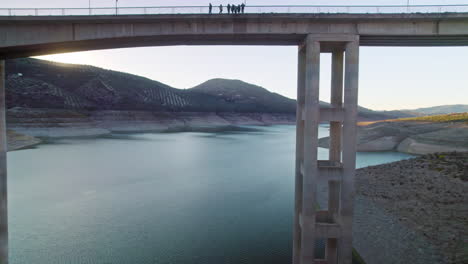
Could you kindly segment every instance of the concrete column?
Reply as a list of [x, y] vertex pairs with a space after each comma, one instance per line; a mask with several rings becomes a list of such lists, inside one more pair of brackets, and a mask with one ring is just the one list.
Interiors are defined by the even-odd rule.
[[8, 264], [8, 226], [7, 203], [7, 157], [7, 148], [6, 125], [6, 113], [5, 90], [5, 62], [0, 60], [0, 264]]
[[[343, 50], [337, 50], [332, 52], [331, 87], [331, 105], [335, 108], [341, 108], [343, 104]], [[341, 122], [330, 122], [330, 135], [329, 158], [330, 161], [341, 162], [341, 140], [342, 126]], [[340, 183], [337, 181], [329, 181], [328, 211], [332, 221], [333, 215], [338, 213], [340, 193]], [[336, 264], [337, 258], [337, 239], [331, 238], [327, 240], [327, 247], [326, 257], [329, 264]]]
[[[338, 51], [334, 51], [332, 54], [331, 84], [331, 103], [332, 107], [338, 108], [342, 107], [343, 95], [343, 51], [342, 50]], [[330, 161], [341, 161], [341, 122], [330, 122], [330, 135], [329, 158]]]
[[306, 63], [305, 86], [305, 102], [304, 145], [304, 165], [302, 207], [302, 221], [301, 244], [302, 248], [301, 255], [301, 264], [314, 264], [315, 234], [315, 217], [317, 204], [316, 195], [316, 189], [318, 174], [317, 159], [319, 112], [320, 108], [319, 103], [319, 87], [320, 65], [320, 43], [309, 35], [306, 39]]
[[304, 160], [304, 122], [302, 117], [305, 101], [305, 70], [306, 58], [305, 47], [299, 47], [298, 54], [297, 98], [296, 117], [296, 146], [295, 191], [295, 206], [294, 215], [293, 238], [293, 264], [300, 264], [301, 248], [301, 238], [300, 215], [302, 208], [302, 197], [303, 179], [301, 171], [301, 165]]
[[[338, 214], [340, 198], [340, 185], [339, 181], [329, 181], [328, 184], [329, 188], [328, 193], [329, 197], [328, 198], [328, 203], [329, 221], [334, 221], [334, 215]], [[337, 240], [338, 239], [334, 238], [327, 239], [326, 254], [326, 259], [328, 264], [337, 264], [337, 257], [338, 251], [337, 244]]]
[[340, 215], [342, 227], [342, 236], [339, 242], [340, 243], [339, 262], [341, 264], [352, 264], [352, 231], [353, 205], [355, 193], [354, 182], [356, 155], [357, 123], [358, 85], [359, 59], [359, 40], [357, 35], [355, 41], [346, 43], [345, 66], [344, 104], [345, 115], [343, 125], [343, 153], [342, 157], [343, 163], [343, 176], [341, 188], [340, 209]]

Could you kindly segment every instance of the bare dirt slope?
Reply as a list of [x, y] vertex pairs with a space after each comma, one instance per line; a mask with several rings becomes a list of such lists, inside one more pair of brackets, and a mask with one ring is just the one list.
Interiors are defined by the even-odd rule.
[[[356, 180], [357, 194], [369, 198], [390, 214], [398, 217], [400, 223], [415, 231], [424, 237], [436, 248], [441, 252], [445, 259], [444, 263], [468, 263], [468, 152], [454, 153], [443, 153], [431, 154], [408, 160], [364, 168], [357, 171]], [[405, 244], [409, 241], [400, 241]]]

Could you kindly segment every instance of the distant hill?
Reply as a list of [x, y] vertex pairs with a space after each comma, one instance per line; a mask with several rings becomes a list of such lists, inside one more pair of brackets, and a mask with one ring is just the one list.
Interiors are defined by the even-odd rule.
[[269, 91], [262, 87], [244, 82], [239, 80], [217, 79], [212, 79], [190, 89], [190, 91], [193, 91], [216, 97], [220, 103], [232, 103], [237, 107], [233, 110], [238, 112], [238, 109], [247, 109], [252, 112], [283, 112], [294, 113], [296, 110], [296, 100], [290, 99], [276, 93], [269, 92]]
[[424, 116], [425, 114], [411, 110], [386, 110], [382, 111], [375, 111], [383, 115], [388, 116], [392, 116], [396, 118], [404, 118], [413, 117]]
[[362, 119], [377, 120], [381, 120], [398, 118], [402, 118], [419, 116], [419, 114], [410, 112], [397, 110], [391, 111], [377, 111], [373, 110], [363, 107], [359, 107], [359, 114], [361, 118]]
[[[278, 94], [270, 92], [262, 87], [238, 80], [218, 79], [209, 80], [190, 89], [176, 89], [160, 82], [143, 77], [121, 72], [113, 71], [91, 66], [66, 64], [28, 58], [8, 60], [6, 64], [6, 98], [8, 107], [69, 109], [100, 110], [133, 110], [175, 112], [232, 112], [283, 113], [294, 114], [296, 110], [296, 101]], [[362, 120], [377, 120], [415, 116], [395, 112], [389, 113], [375, 111], [360, 107], [358, 117]]]
[[419, 113], [423, 115], [437, 115], [455, 113], [459, 113], [468, 112], [468, 104], [457, 104], [453, 105], [446, 105], [430, 107], [414, 109], [410, 110], [405, 110], [412, 112]]

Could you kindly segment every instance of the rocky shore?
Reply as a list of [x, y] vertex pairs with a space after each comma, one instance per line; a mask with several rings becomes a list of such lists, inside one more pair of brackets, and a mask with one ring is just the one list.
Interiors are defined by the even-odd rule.
[[[435, 120], [431, 120], [432, 116], [404, 120], [406, 119], [387, 120], [371, 122], [362, 122], [358, 124], [358, 141], [357, 150], [362, 152], [385, 151], [397, 151], [412, 154], [424, 154], [447, 151], [460, 151], [458, 152], [468, 151], [468, 113], [461, 113], [452, 115], [442, 116], [448, 118], [452, 117], [455, 121], [438, 120], [433, 116]], [[328, 149], [329, 143], [329, 137], [319, 139], [319, 145]]]
[[42, 141], [41, 139], [34, 137], [18, 133], [14, 131], [8, 129], [7, 134], [8, 151], [12, 151], [26, 148], [34, 146], [41, 143]]
[[468, 152], [451, 152], [425, 155], [412, 159], [359, 169], [356, 176], [356, 187], [357, 195], [356, 199], [354, 231], [356, 248], [368, 263], [468, 263], [468, 191]]

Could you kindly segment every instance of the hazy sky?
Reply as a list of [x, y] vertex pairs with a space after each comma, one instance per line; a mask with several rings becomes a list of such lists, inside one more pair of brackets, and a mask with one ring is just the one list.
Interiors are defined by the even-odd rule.
[[[160, 81], [177, 88], [189, 88], [211, 78], [222, 78], [239, 79], [262, 86], [270, 90], [292, 98], [296, 98], [296, 85], [297, 47], [235, 46], [173, 46], [104, 50], [43, 56], [39, 58], [63, 62], [85, 64], [136, 74]], [[447, 104], [468, 104], [468, 47], [406, 48], [380, 48], [360, 47], [360, 69], [359, 104], [373, 109], [384, 110], [422, 107]], [[0, 3], [0, 8], [29, 7], [88, 7], [88, 0], [61, 1], [53, 0], [20, 0]], [[278, 4], [406, 4], [407, 0], [340, 1], [326, 0], [319, 1], [311, 0], [307, 1], [293, 0], [283, 1], [247, 0], [248, 5]], [[149, 0], [119, 0], [119, 6], [197, 5], [204, 5], [211, 1], [198, 1], [176, 0], [167, 1]], [[326, 54], [322, 56], [321, 74], [321, 99], [329, 101], [330, 63], [330, 56]], [[413, 4], [468, 4], [468, 1], [434, 0], [409, 0]], [[112, 0], [91, 0], [92, 6], [111, 6], [116, 2]], [[222, 1], [212, 0], [212, 4], [244, 2], [231, 0]]]

